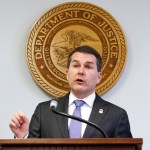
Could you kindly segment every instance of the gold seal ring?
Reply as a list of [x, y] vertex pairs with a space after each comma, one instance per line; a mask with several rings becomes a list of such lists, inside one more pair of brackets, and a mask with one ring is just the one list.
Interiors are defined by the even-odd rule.
[[52, 96], [58, 97], [63, 95], [67, 93], [70, 89], [68, 82], [66, 78], [66, 65], [68, 56], [71, 51], [76, 47], [83, 45], [88, 45], [94, 48], [99, 52], [102, 57], [103, 64], [102, 71], [103, 76], [100, 84], [97, 85], [96, 90], [98, 94], [102, 95], [112, 87], [116, 82], [119, 78], [123, 70], [125, 65], [126, 55], [126, 46], [125, 37], [121, 28], [117, 21], [111, 16], [108, 12], [101, 8], [92, 4], [83, 2], [67, 2], [59, 5], [51, 9], [42, 16], [36, 23], [33, 27], [28, 38], [26, 52], [26, 57], [28, 66], [33, 78], [42, 89]]

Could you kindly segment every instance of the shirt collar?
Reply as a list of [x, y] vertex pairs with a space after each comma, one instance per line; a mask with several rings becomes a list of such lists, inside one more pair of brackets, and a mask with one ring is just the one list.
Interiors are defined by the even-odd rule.
[[[82, 100], [86, 102], [86, 104], [90, 106], [91, 107], [92, 107], [96, 96], [95, 92], [92, 93], [92, 94], [82, 99]], [[71, 92], [69, 96], [69, 107], [73, 102], [73, 101], [78, 99], [78, 98], [74, 96], [72, 92]]]

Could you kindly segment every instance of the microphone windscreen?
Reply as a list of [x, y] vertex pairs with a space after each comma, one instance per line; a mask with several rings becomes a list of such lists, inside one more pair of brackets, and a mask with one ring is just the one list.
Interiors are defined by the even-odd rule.
[[59, 103], [55, 100], [51, 100], [50, 103], [50, 108], [52, 109], [56, 109], [58, 104]]

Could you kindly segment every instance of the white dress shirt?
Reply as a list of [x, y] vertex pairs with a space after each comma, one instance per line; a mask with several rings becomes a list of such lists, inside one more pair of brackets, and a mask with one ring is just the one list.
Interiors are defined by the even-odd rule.
[[[82, 119], [89, 120], [90, 115], [92, 110], [93, 104], [96, 96], [95, 92], [93, 93], [87, 97], [83, 99], [82, 100], [86, 103], [81, 107], [81, 111]], [[73, 102], [73, 101], [79, 99], [77, 98], [72, 94], [74, 93], [70, 93], [69, 98], [69, 103], [68, 114], [73, 115], [73, 113], [76, 107], [74, 103]], [[81, 136], [82, 138], [85, 131], [85, 129], [87, 125], [88, 124], [82, 123], [81, 128], [82, 132], [81, 130]], [[71, 119], [69, 119], [68, 122], [68, 126], [69, 128], [70, 124]]]

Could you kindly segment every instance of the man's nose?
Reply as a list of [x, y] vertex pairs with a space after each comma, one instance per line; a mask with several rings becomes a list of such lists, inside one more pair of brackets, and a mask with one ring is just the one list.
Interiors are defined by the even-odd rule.
[[82, 66], [80, 67], [79, 68], [78, 73], [80, 74], [84, 74], [84, 67]]

